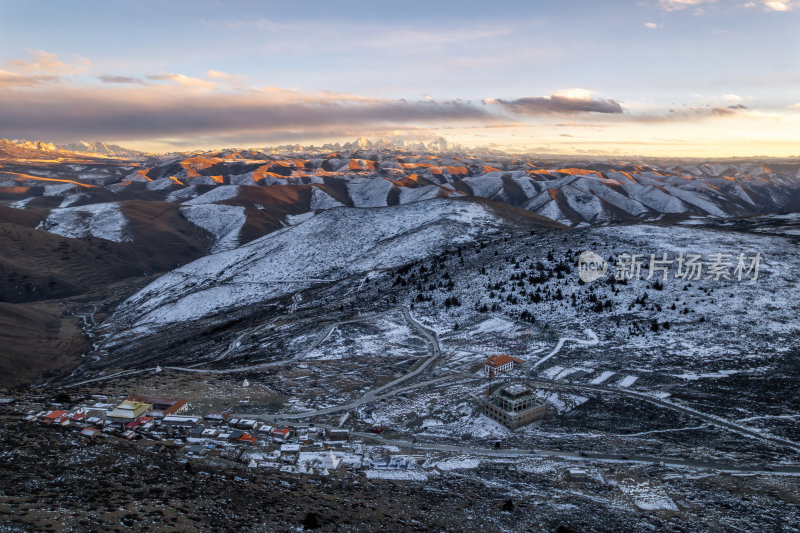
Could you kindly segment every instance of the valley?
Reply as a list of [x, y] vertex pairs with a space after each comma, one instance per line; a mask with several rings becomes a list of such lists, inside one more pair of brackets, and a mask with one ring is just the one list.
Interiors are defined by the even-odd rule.
[[[2, 161], [3, 296], [4, 390], [6, 424], [28, 441], [45, 440], [89, 461], [99, 449], [137, 465], [155, 445], [169, 450], [154, 461], [181, 479], [199, 471], [215, 484], [268, 483], [271, 488], [324, 486], [358, 500], [365, 485], [400, 491], [395, 520], [418, 520], [419, 491], [457, 491], [485, 508], [489, 528], [540, 527], [592, 530], [585, 517], [592, 513], [622, 528], [746, 528], [753, 516], [787, 525], [796, 514], [800, 450], [797, 356], [800, 217], [795, 212], [800, 184], [796, 162], [540, 162], [496, 154], [412, 152], [360, 142], [326, 154], [293, 149], [118, 158], [38, 149]], [[90, 425], [72, 417], [111, 409], [130, 395], [181, 399], [195, 427]], [[485, 414], [481, 400], [510, 385], [525, 386], [547, 412], [533, 423], [510, 429]], [[590, 250], [607, 264], [607, 272], [588, 282], [581, 277], [581, 253]], [[495, 353], [519, 358], [511, 371], [495, 374], [485, 365]], [[147, 527], [164, 527], [163, 519], [131, 508], [126, 519]], [[246, 420], [249, 441], [230, 441], [235, 421]], [[194, 511], [210, 519], [204, 495], [193, 488]], [[315, 509], [315, 516], [333, 528], [340, 520], [331, 509]], [[306, 514], [268, 518], [282, 528], [309, 518]], [[67, 179], [83, 184], [43, 185], [33, 175]], [[475, 515], [450, 501], [451, 511], [468, 525]], [[88, 444], [71, 435], [86, 428], [100, 432]], [[116, 464], [113, 484], [135, 482]], [[42, 423], [58, 409], [61, 429]], [[289, 440], [273, 437], [279, 427], [289, 430]], [[325, 468], [309, 457], [324, 454]], [[19, 450], [3, 452], [24, 461]]]

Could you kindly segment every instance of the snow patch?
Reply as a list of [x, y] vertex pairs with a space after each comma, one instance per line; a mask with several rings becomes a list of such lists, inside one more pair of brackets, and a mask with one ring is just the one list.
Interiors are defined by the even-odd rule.
[[240, 188], [236, 185], [223, 185], [215, 188], [204, 194], [183, 202], [184, 205], [195, 205], [215, 203], [234, 198], [238, 196]]
[[180, 208], [180, 212], [187, 220], [211, 233], [215, 236], [215, 243], [211, 251], [215, 253], [235, 248], [238, 244], [239, 235], [242, 227], [246, 221], [245, 208], [240, 206], [233, 206], [213, 204], [202, 204], [200, 205], [189, 205]]
[[112, 202], [73, 207], [57, 208], [52, 210], [45, 221], [39, 224], [38, 229], [71, 238], [82, 238], [90, 236], [118, 242], [129, 242], [133, 240], [132, 236], [126, 231], [127, 221], [120, 209], [120, 204]]

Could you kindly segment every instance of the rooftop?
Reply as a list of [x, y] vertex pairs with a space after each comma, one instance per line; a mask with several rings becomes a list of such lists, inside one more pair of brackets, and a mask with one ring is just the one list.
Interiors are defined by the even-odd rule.
[[511, 362], [518, 363], [523, 363], [524, 361], [518, 358], [510, 356], [506, 354], [497, 354], [489, 357], [486, 361], [486, 365], [493, 367], [498, 367]]
[[519, 384], [514, 384], [503, 388], [502, 390], [508, 394], [512, 396], [518, 396], [525, 393], [531, 390], [526, 387]]
[[143, 407], [149, 407], [152, 405], [146, 403], [137, 401], [129, 400], [124, 400], [118, 405], [117, 405], [116, 409], [128, 409], [135, 410], [139, 409]]

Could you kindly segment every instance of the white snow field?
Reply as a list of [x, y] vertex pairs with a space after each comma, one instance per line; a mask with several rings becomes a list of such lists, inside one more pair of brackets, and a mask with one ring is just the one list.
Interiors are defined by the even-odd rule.
[[[237, 247], [241, 229], [246, 221], [245, 208], [240, 206], [234, 206], [204, 203], [197, 205], [186, 205], [180, 208], [180, 212], [187, 220], [211, 233], [215, 236], [215, 243], [210, 252], [214, 253]], [[198, 196], [195, 200], [202, 198]]]
[[[337, 279], [379, 268], [398, 266], [458, 244], [473, 241], [477, 235], [502, 226], [506, 223], [491, 210], [476, 202], [435, 199], [422, 202], [379, 209], [333, 208], [294, 226], [285, 228], [240, 247], [202, 258], [166, 274], [130, 298], [118, 310], [112, 321], [126, 323], [137, 328], [150, 328], [207, 315], [228, 307], [240, 306], [276, 297], [312, 284], [319, 279]], [[240, 208], [210, 204], [180, 208], [186, 217], [219, 236], [217, 247], [231, 246], [241, 224], [230, 215]]]
[[126, 232], [127, 221], [121, 211], [118, 203], [111, 202], [72, 207], [56, 208], [51, 211], [46, 220], [39, 224], [38, 229], [43, 230], [66, 237], [79, 238], [91, 236], [118, 242], [132, 241], [131, 235]]

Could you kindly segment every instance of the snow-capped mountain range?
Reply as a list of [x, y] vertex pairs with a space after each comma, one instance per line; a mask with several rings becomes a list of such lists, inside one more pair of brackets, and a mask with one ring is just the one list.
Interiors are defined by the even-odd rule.
[[[241, 244], [284, 226], [303, 216], [334, 207], [384, 207], [435, 198], [481, 197], [524, 209], [570, 226], [707, 216], [717, 217], [746, 216], [800, 209], [800, 164], [797, 160], [680, 162], [538, 160], [519, 156], [480, 156], [446, 151], [459, 148], [442, 139], [402, 147], [389, 141], [371, 141], [362, 137], [353, 142], [306, 151], [301, 147], [181, 153], [128, 159], [119, 156], [110, 161], [107, 154], [120, 153], [117, 147], [93, 143], [70, 145], [96, 154], [104, 151], [103, 157], [60, 150], [54, 160], [52, 145], [6, 141], [5, 156], [0, 157], [0, 197], [5, 205], [36, 214], [39, 228], [65, 235], [90, 234], [123, 241], [131, 236], [123, 231], [109, 231], [107, 223], [94, 220], [98, 216], [123, 224], [130, 200], [156, 202], [216, 236], [215, 252]], [[115, 210], [124, 213], [119, 217], [109, 215]]]
[[452, 246], [474, 244], [492, 235], [529, 235], [531, 231], [562, 230], [572, 227], [627, 225], [652, 222], [701, 224], [714, 219], [717, 227], [766, 214], [800, 211], [800, 160], [638, 161], [588, 161], [466, 152], [442, 140], [416, 145], [361, 139], [342, 145], [310, 149], [299, 146], [244, 150], [236, 149], [130, 157], [108, 155], [103, 147], [89, 143], [72, 147], [90, 152], [71, 151], [45, 143], [0, 140], [0, 226], [2, 301], [21, 306], [105, 290], [103, 309], [112, 332], [108, 345], [131, 338], [142, 339], [165, 327], [178, 328], [193, 317], [209, 317], [204, 326], [213, 329], [216, 318], [265, 301], [277, 301], [313, 284], [366, 277], [371, 272], [385, 272], [434, 255]]
[[60, 145], [53, 143], [37, 140], [28, 140], [20, 139], [8, 140], [2, 139], [1, 142], [7, 145], [15, 145], [18, 149], [46, 152], [69, 152], [101, 156], [139, 159], [147, 155], [143, 152], [138, 151], [125, 148], [115, 144], [109, 144], [99, 141], [78, 141]]

